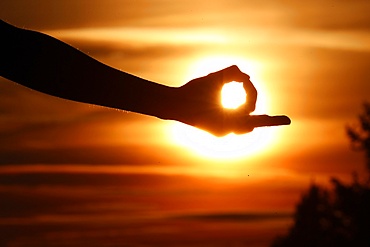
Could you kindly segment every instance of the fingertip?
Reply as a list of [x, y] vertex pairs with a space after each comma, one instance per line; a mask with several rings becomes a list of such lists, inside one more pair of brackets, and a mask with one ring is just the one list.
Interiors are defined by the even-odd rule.
[[291, 123], [291, 119], [287, 116], [283, 115], [285, 116], [280, 116], [282, 124], [285, 125], [290, 125]]
[[236, 65], [232, 65], [228, 67], [223, 70], [227, 73], [227, 77], [240, 77], [240, 74], [243, 74], [240, 70], [238, 66]]
[[240, 70], [237, 65], [236, 66], [235, 64], [230, 66], [227, 68], [231, 69], [234, 69], [240, 71]]

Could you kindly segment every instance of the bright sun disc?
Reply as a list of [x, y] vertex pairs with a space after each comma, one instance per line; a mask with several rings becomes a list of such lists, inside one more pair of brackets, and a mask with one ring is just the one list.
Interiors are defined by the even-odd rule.
[[223, 107], [226, 108], [231, 109], [235, 109], [240, 106], [246, 102], [246, 93], [243, 87], [243, 84], [238, 82], [231, 82], [224, 85], [221, 91], [221, 102]]

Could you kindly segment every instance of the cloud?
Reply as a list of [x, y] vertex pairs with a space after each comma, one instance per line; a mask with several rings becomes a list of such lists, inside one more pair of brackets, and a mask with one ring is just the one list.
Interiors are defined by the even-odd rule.
[[[121, 245], [129, 242], [135, 245], [143, 244], [142, 240], [144, 235], [150, 237], [147, 244], [153, 243], [153, 238], [158, 246], [175, 246], [180, 241], [189, 245], [209, 243], [210, 246], [224, 246], [231, 242], [266, 241], [267, 236], [273, 236], [276, 232], [271, 232], [271, 228], [281, 229], [283, 221], [285, 227], [290, 220], [289, 216], [280, 213], [262, 214], [249, 213], [244, 206], [242, 211], [236, 211], [228, 192], [233, 190], [223, 191], [223, 183], [213, 179], [202, 180], [179, 176], [140, 176], [133, 174], [120, 175], [114, 174], [44, 174], [29, 173], [13, 175], [6, 174], [0, 177], [0, 198], [7, 198], [0, 205], [0, 227], [3, 233], [0, 238], [1, 243], [29, 246], [36, 246], [43, 242], [52, 245], [56, 242], [70, 246], [93, 245], [97, 243], [111, 243], [115, 245]], [[220, 214], [211, 212], [220, 212], [218, 202], [228, 201]], [[234, 197], [240, 199], [251, 195], [247, 193], [241, 193]], [[204, 214], [193, 214], [203, 208]], [[215, 240], [215, 233], [224, 233]], [[259, 223], [266, 224], [267, 229], [260, 227]], [[244, 201], [244, 205], [249, 206], [248, 202]], [[180, 215], [177, 219], [172, 215]]]
[[144, 164], [153, 164], [160, 163], [171, 164], [170, 160], [166, 154], [160, 151], [161, 147], [157, 146], [155, 151], [151, 150], [151, 144], [146, 145], [144, 144], [140, 145], [128, 144], [129, 145], [111, 146], [102, 145], [96, 146], [87, 146], [69, 147], [61, 148], [52, 146], [39, 148], [29, 147], [28, 148], [21, 145], [20, 144], [18, 149], [11, 149], [3, 148], [0, 152], [0, 165], [21, 164], [92, 164], [133, 164], [137, 165]]
[[265, 80], [266, 88], [273, 93], [271, 102], [279, 102], [280, 109], [285, 109], [286, 113], [296, 119], [313, 119], [317, 121], [336, 120], [341, 121], [342, 125], [356, 117], [363, 101], [369, 100], [370, 82], [370, 75], [368, 72], [370, 57], [370, 52], [350, 50], [310, 47], [281, 47], [281, 52], [272, 53], [271, 56], [277, 63], [277, 68], [272, 67], [271, 70], [266, 70]]
[[9, 0], [3, 0], [0, 5], [1, 12], [0, 12], [3, 19], [28, 28], [44, 29], [65, 28], [88, 26], [104, 25], [117, 23], [117, 19], [122, 23], [129, 22], [143, 15], [138, 13], [137, 12], [145, 1], [135, 1], [135, 5], [130, 1], [123, 1], [109, 0], [105, 2], [103, 7], [100, 1], [87, 1], [83, 0], [77, 1], [60, 1], [52, 2], [43, 0], [35, 2], [31, 2], [26, 0], [13, 1]]
[[45, 0], [34, 2], [23, 0], [14, 1], [10, 0], [3, 0], [0, 5], [1, 14], [2, 18], [30, 28], [46, 29], [96, 26], [164, 26], [168, 27], [221, 26], [229, 25], [270, 26], [294, 26], [300, 28], [329, 29], [369, 29], [370, 18], [365, 10], [370, 9], [370, 5], [367, 0], [345, 1], [311, 1], [299, 3], [293, 0], [273, 3], [269, 1], [219, 1], [215, 2], [210, 0], [199, 2], [195, 5], [186, 0], [176, 1], [163, 0], [151, 1], [141, 0], [133, 2], [129, 1], [106, 0], [103, 6], [99, 0], [87, 1], [83, 0], [77, 1], [50, 2]]
[[[267, 157], [265, 162], [260, 160], [260, 166], [267, 170], [283, 169], [294, 176], [299, 180], [306, 181], [316, 178], [322, 182], [328, 181], [327, 179], [331, 177], [339, 177], [347, 181], [351, 181], [353, 172], [358, 172], [361, 178], [365, 171], [365, 166], [363, 153], [359, 152], [354, 152], [350, 147], [350, 141], [346, 136], [344, 127], [334, 122], [330, 124], [322, 122], [300, 122], [295, 128], [290, 130], [290, 134], [298, 137], [287, 140], [290, 143], [282, 147], [283, 155], [278, 154], [272, 157]], [[294, 146], [295, 148], [289, 151], [289, 148]], [[275, 162], [269, 162], [272, 158]]]
[[[59, 33], [51, 34], [65, 42], [70, 44], [85, 53], [113, 67], [129, 72], [141, 75], [150, 71], [150, 74], [158, 74], [160, 71], [151, 71], [152, 66], [156, 64], [158, 68], [167, 61], [180, 61], [188, 58], [198, 53], [200, 49], [205, 48], [210, 43], [196, 43], [178, 42], [172, 39], [170, 34], [167, 34], [167, 38], [162, 36], [160, 30], [157, 34], [154, 30], [147, 34], [144, 29], [135, 33], [140, 33], [141, 38], [129, 33], [125, 34], [127, 31], [118, 29], [114, 30], [108, 30], [109, 35], [107, 36], [104, 34], [107, 30], [103, 30], [94, 30], [91, 34], [84, 35], [84, 30], [67, 31], [64, 33]], [[157, 35], [162, 38], [153, 40], [151, 35]], [[173, 35], [177, 35], [174, 29]]]
[[289, 219], [293, 216], [289, 213], [285, 213], [277, 212], [275, 213], [221, 213], [207, 214], [185, 215], [176, 217], [174, 218], [181, 219], [189, 220], [204, 221], [209, 221], [234, 222], [250, 222], [263, 221], [280, 220], [285, 219]]
[[[190, 176], [180, 175], [151, 174], [129, 173], [121, 173], [118, 166], [116, 172], [111, 171], [107, 173], [101, 172], [95, 172], [94, 166], [89, 166], [90, 170], [88, 172], [85, 165], [85, 171], [79, 172], [68, 171], [60, 172], [52, 172], [56, 170], [50, 169], [45, 172], [35, 171], [29, 171], [23, 172], [21, 168], [12, 173], [0, 173], [0, 186], [64, 186], [68, 187], [81, 186], [88, 186], [105, 188], [115, 186], [120, 186], [129, 190], [129, 188], [141, 187], [154, 190], [158, 189], [165, 189], [166, 187], [170, 190], [181, 187], [185, 187], [191, 184], [199, 184], [199, 180]], [[63, 165], [59, 165], [60, 169], [64, 167]], [[75, 166], [79, 166], [77, 163]]]
[[286, 7], [287, 13], [289, 13], [291, 17], [291, 23], [297, 27], [314, 29], [333, 30], [344, 29], [361, 30], [368, 31], [370, 26], [370, 17], [366, 14], [366, 10], [370, 10], [370, 4], [367, 0], [344, 1], [321, 1], [317, 0], [313, 1], [299, 3], [294, 1], [289, 1]]
[[112, 0], [105, 1], [103, 7], [100, 1], [95, 0], [91, 1], [82, 0], [70, 2], [60, 2], [50, 3], [49, 1], [41, 0], [36, 3], [23, 0], [16, 1], [4, 0], [0, 6], [2, 18], [13, 22], [16, 24], [30, 28], [43, 29], [49, 29], [94, 26], [94, 27], [115, 26], [188, 26], [199, 25], [219, 20], [233, 10], [231, 7], [228, 11], [224, 12], [225, 8], [230, 4], [230, 1], [222, 1], [218, 2], [210, 1], [197, 2], [197, 8], [192, 4], [185, 0], [179, 1], [159, 0], [155, 1], [139, 0], [134, 2], [126, 0], [122, 1]]

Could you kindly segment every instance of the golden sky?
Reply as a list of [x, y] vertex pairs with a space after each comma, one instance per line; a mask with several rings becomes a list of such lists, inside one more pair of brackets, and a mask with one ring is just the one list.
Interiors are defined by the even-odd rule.
[[[218, 183], [225, 188], [209, 200], [213, 206], [194, 208], [190, 210], [269, 210], [291, 211], [301, 192], [313, 182], [327, 183], [333, 175], [349, 181], [352, 171], [363, 172], [363, 159], [361, 154], [350, 151], [349, 141], [345, 134], [345, 124], [354, 123], [364, 101], [370, 99], [370, 14], [370, 2], [361, 0], [347, 1], [322, 0], [306, 1], [230, 0], [226, 1], [146, 0], [131, 1], [105, 0], [48, 1], [4, 0], [0, 2], [0, 18], [17, 26], [41, 31], [64, 41], [106, 64], [149, 80], [172, 86], [179, 86], [194, 78], [235, 63], [249, 75], [259, 91], [258, 112], [273, 115], [286, 114], [293, 120], [290, 126], [258, 129], [257, 134], [237, 138], [238, 144], [234, 145], [235, 140], [229, 140], [230, 151], [218, 146], [217, 141], [208, 136], [199, 138], [191, 128], [150, 117], [62, 100], [32, 91], [0, 77], [0, 174], [77, 172], [103, 174], [110, 173], [126, 174], [139, 178], [136, 186], [154, 185], [148, 177], [155, 178], [163, 176], [182, 182], [181, 188], [189, 188], [195, 178], [202, 179], [199, 191], [215, 191]], [[163, 184], [159, 183], [149, 194], [169, 193]], [[240, 200], [245, 195], [256, 197], [254, 201]], [[184, 206], [176, 205], [178, 210], [186, 210]], [[212, 156], [210, 149], [218, 150]], [[209, 177], [214, 179], [207, 185]]]

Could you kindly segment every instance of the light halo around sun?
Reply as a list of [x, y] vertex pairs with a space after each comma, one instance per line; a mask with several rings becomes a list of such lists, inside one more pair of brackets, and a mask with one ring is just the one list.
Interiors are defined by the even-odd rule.
[[[180, 123], [174, 123], [172, 126], [171, 137], [176, 143], [191, 150], [196, 154], [209, 159], [237, 159], [248, 156], [257, 155], [267, 149], [272, 142], [274, 134], [273, 128], [257, 128], [251, 132], [243, 135], [238, 135], [231, 133], [223, 137], [218, 137], [199, 129]], [[253, 114], [268, 114], [266, 93], [258, 79], [258, 75], [261, 71], [258, 63], [241, 58], [228, 56], [211, 56], [200, 59], [194, 63], [190, 70], [188, 81], [195, 78], [200, 77], [233, 65], [237, 65], [239, 69], [250, 76], [252, 81], [258, 92], [258, 97], [255, 111]], [[223, 91], [227, 85], [232, 86], [230, 91], [236, 90], [241, 95], [237, 95], [233, 91], [228, 93], [232, 100], [228, 103], [221, 102], [224, 107], [235, 108], [237, 107], [231, 104], [236, 104], [237, 98], [245, 98], [245, 92], [242, 88], [242, 83], [238, 82], [231, 82], [224, 85]], [[235, 89], [239, 87], [239, 90]]]

